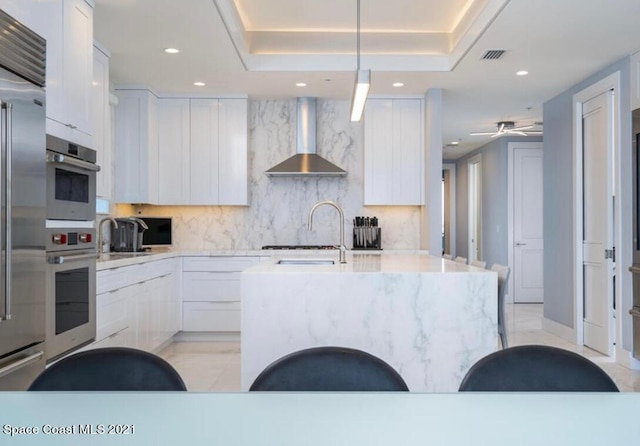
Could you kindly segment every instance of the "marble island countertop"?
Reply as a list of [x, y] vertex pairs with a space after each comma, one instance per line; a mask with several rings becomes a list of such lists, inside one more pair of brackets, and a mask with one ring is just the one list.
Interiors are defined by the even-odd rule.
[[[256, 257], [273, 258], [309, 257], [313, 258], [320, 257], [324, 257], [335, 258], [337, 264], [338, 256], [338, 250], [273, 250], [251, 249], [223, 250], [186, 250], [154, 249], [154, 250], [135, 253], [122, 252], [112, 253], [107, 253], [99, 255], [97, 263], [97, 271], [131, 265], [176, 257], [203, 256], [207, 257], [226, 256]], [[424, 253], [427, 251], [374, 251], [363, 253], [363, 251], [349, 251], [347, 256], [367, 256], [373, 257], [401, 253]]]

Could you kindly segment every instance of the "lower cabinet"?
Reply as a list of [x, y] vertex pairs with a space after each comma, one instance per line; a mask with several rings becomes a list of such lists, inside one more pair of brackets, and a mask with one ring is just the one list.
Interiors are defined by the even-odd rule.
[[115, 346], [131, 347], [152, 351], [158, 348], [180, 330], [180, 304], [178, 282], [178, 259], [165, 259], [162, 260], [99, 271], [97, 275], [97, 294], [96, 341], [90, 346], [93, 348]]
[[259, 263], [259, 257], [184, 257], [183, 261], [182, 276], [182, 301], [183, 319], [182, 330], [186, 332], [240, 332], [240, 272], [249, 267]]

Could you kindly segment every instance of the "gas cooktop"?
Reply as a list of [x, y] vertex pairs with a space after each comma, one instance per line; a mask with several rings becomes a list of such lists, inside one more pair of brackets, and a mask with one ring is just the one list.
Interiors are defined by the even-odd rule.
[[339, 247], [335, 245], [267, 245], [262, 247], [262, 250], [324, 250], [339, 249]]

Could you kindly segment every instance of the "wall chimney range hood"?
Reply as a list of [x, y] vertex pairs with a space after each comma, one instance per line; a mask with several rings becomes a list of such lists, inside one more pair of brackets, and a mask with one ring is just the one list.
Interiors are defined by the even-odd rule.
[[343, 176], [348, 173], [339, 167], [316, 154], [316, 98], [304, 97], [297, 100], [297, 122], [296, 126], [297, 134], [296, 154], [273, 167], [265, 172], [266, 175], [273, 176]]

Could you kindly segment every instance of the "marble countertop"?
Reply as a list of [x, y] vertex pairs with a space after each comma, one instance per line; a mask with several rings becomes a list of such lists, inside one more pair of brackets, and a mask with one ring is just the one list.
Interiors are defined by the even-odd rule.
[[[246, 270], [245, 274], [258, 273], [331, 273], [375, 273], [379, 272], [390, 273], [440, 273], [445, 272], [460, 273], [487, 272], [487, 270], [429, 255], [426, 251], [400, 251], [367, 253], [347, 252], [347, 264], [339, 264], [337, 252], [313, 252], [309, 253], [296, 251], [278, 252], [272, 256], [272, 261], [263, 262]], [[309, 263], [289, 264], [278, 264], [282, 259], [301, 260], [309, 260]], [[314, 260], [333, 260], [335, 264], [310, 264]]]
[[[120, 252], [122, 253], [110, 253], [102, 254], [98, 257], [97, 266], [98, 271], [106, 269], [114, 268], [160, 260], [167, 258], [195, 256], [206, 256], [210, 257], [223, 256], [237, 256], [270, 257], [276, 259], [298, 257], [326, 257], [338, 259], [338, 250], [263, 250], [259, 249], [219, 250], [164, 250], [153, 250], [148, 252], [132, 253]], [[361, 251], [349, 251], [347, 256], [364, 256], [371, 259], [382, 256], [386, 257], [391, 254], [406, 253], [427, 253], [427, 251], [373, 251], [364, 253]]]

